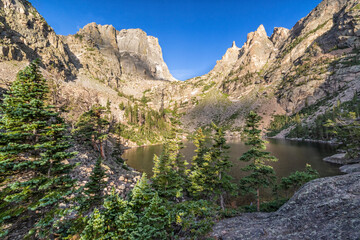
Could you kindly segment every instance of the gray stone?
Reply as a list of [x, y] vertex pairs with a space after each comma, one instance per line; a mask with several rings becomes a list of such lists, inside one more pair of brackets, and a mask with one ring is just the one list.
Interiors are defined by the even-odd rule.
[[340, 171], [344, 173], [349, 173], [360, 172], [360, 164], [347, 164], [349, 165], [345, 165], [340, 167]]
[[360, 159], [351, 159], [347, 157], [346, 158], [346, 153], [339, 153], [325, 158], [323, 159], [324, 161], [336, 164], [342, 165], [346, 164], [355, 163], [359, 162]]
[[277, 212], [271, 213], [252, 213], [242, 214], [241, 216], [220, 221], [215, 226], [211, 235], [217, 239], [250, 239], [315, 239], [351, 239], [355, 240], [360, 238], [360, 173], [347, 174], [347, 175], [318, 179], [308, 183], [303, 187], [283, 206]]

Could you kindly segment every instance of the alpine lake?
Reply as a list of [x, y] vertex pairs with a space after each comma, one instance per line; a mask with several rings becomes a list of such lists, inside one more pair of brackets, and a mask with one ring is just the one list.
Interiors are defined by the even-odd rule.
[[[325, 162], [321, 159], [325, 157], [330, 156], [336, 153], [335, 147], [329, 144], [309, 142], [303, 142], [278, 139], [267, 139], [268, 142], [266, 151], [270, 152], [274, 156], [278, 158], [278, 161], [269, 163], [274, 169], [279, 178], [287, 176], [296, 171], [304, 171], [306, 164], [310, 164], [312, 168], [318, 171], [321, 177], [333, 176], [341, 174], [338, 165]], [[153, 160], [154, 155], [160, 155], [162, 150], [162, 145], [151, 145], [142, 147], [132, 148], [125, 151], [123, 158], [127, 160], [128, 165], [138, 171], [146, 173], [149, 177], [152, 176]], [[227, 144], [231, 147], [228, 151], [233, 166], [230, 171], [230, 175], [234, 178], [235, 181], [246, 175], [241, 169], [249, 163], [242, 162], [238, 160], [240, 157], [249, 147], [239, 140], [228, 140]], [[185, 142], [184, 147], [181, 151], [187, 161], [191, 164], [191, 160], [194, 155], [195, 146], [190, 142]]]

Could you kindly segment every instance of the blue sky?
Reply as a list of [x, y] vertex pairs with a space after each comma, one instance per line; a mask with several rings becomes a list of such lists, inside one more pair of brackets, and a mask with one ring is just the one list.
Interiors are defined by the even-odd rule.
[[307, 15], [321, 0], [253, 0], [249, 1], [235, 0], [130, 0], [101, 0], [29, 0], [33, 4], [57, 33], [63, 35], [74, 34], [87, 23], [94, 22], [101, 24], [112, 24], [117, 30], [132, 28], [141, 28], [148, 34], [158, 38], [163, 51], [163, 57], [173, 75], [178, 79], [183, 80], [204, 74], [210, 71], [231, 45], [234, 40], [240, 48], [246, 40], [247, 33], [256, 30], [259, 25], [263, 23], [270, 37], [274, 27], [282, 27], [291, 28], [299, 20]]

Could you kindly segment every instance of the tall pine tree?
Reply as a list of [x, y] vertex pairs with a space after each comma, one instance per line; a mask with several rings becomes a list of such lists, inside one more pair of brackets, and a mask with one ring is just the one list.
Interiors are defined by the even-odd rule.
[[98, 105], [94, 105], [90, 110], [82, 114], [78, 122], [77, 121], [75, 132], [79, 139], [83, 141], [90, 142], [95, 150], [98, 151], [103, 159], [106, 159], [106, 156], [104, 143], [107, 139], [110, 125], [109, 121], [105, 119], [104, 115], [106, 108]]
[[72, 191], [74, 182], [68, 174], [73, 167], [64, 160], [74, 157], [74, 153], [65, 152], [70, 146], [66, 131], [66, 125], [57, 112], [53, 111], [52, 107], [46, 104], [48, 89], [46, 82], [39, 70], [39, 61], [35, 61], [18, 73], [16, 81], [11, 86], [0, 107], [0, 199], [0, 212], [1, 236], [11, 235], [14, 230], [27, 226], [34, 229], [29, 233], [41, 238], [49, 238], [53, 223], [63, 211], [58, 208], [59, 204], [67, 201]]
[[99, 206], [102, 204], [103, 196], [103, 190], [106, 185], [106, 182], [104, 181], [105, 173], [101, 166], [102, 160], [101, 158], [98, 158], [93, 169], [88, 181], [85, 185], [85, 190], [84, 192], [86, 196], [82, 205], [83, 210], [87, 210], [95, 206]]
[[189, 178], [191, 183], [189, 190], [195, 197], [211, 199], [218, 199], [221, 207], [223, 210], [225, 208], [224, 199], [225, 194], [234, 192], [236, 186], [231, 182], [232, 178], [228, 173], [232, 165], [229, 159], [228, 152], [229, 147], [226, 143], [225, 135], [221, 128], [212, 123], [212, 130], [215, 132], [211, 139], [213, 144], [209, 147], [206, 146], [205, 136], [200, 128], [196, 134], [194, 143], [197, 149], [195, 150], [196, 154], [193, 159], [191, 171]]
[[228, 173], [232, 165], [231, 161], [229, 160], [228, 149], [231, 147], [226, 144], [225, 134], [221, 128], [212, 123], [212, 126], [215, 133], [213, 137], [213, 144], [210, 150], [213, 167], [212, 171], [214, 174], [213, 186], [215, 195], [219, 196], [220, 205], [222, 209], [225, 209], [224, 202], [224, 195], [228, 193], [233, 193], [236, 187], [231, 181], [233, 179]]
[[207, 188], [207, 181], [208, 177], [207, 173], [209, 164], [208, 163], [211, 158], [209, 152], [209, 148], [206, 144], [206, 139], [204, 134], [201, 128], [196, 131], [193, 142], [196, 148], [195, 155], [192, 160], [191, 173], [190, 171], [189, 178], [190, 182], [189, 191], [192, 195], [192, 196], [200, 198], [205, 195], [209, 192], [212, 192], [212, 190]]
[[158, 191], [160, 196], [166, 198], [170, 200], [178, 200], [183, 197], [184, 187], [186, 184], [187, 178], [187, 173], [186, 166], [188, 163], [184, 160], [183, 156], [180, 152], [182, 145], [175, 140], [170, 140], [163, 145], [163, 149], [162, 153], [159, 157], [155, 155], [154, 157], [153, 178], [152, 176], [153, 187]]
[[242, 169], [243, 171], [251, 173], [249, 175], [241, 179], [240, 186], [243, 192], [250, 193], [254, 194], [256, 198], [257, 204], [257, 211], [260, 211], [260, 188], [265, 187], [269, 187], [273, 184], [276, 179], [275, 171], [271, 166], [267, 165], [267, 162], [272, 161], [278, 161], [275, 157], [271, 156], [269, 152], [266, 152], [266, 142], [261, 137], [261, 130], [259, 130], [259, 122], [261, 121], [261, 117], [257, 114], [255, 112], [251, 111], [247, 117], [246, 122], [246, 126], [244, 132], [247, 138], [245, 144], [250, 146], [250, 150], [246, 152], [240, 157], [240, 161], [249, 162], [251, 163]]

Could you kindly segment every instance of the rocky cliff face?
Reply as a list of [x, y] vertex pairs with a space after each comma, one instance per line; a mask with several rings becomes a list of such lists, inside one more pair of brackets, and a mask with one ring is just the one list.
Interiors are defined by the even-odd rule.
[[231, 48], [228, 49], [222, 59], [218, 61], [217, 62], [214, 68], [211, 72], [217, 74], [215, 73], [224, 72], [228, 72], [230, 71], [230, 67], [234, 65], [239, 58], [240, 52], [241, 49], [237, 47], [235, 41], [234, 41]]
[[[224, 56], [217, 64], [214, 68], [209, 74], [210, 76], [217, 75], [220, 71], [223, 76], [227, 74], [232, 75], [236, 72], [242, 75], [246, 72], [247, 73], [253, 73], [260, 70], [270, 59], [274, 57], [275, 47], [273, 43], [269, 38], [263, 25], [260, 25], [258, 29], [254, 32], [248, 33], [247, 39], [242, 48], [237, 48], [234, 42], [232, 47], [228, 49]], [[275, 38], [281, 38], [280, 36]]]
[[[356, 90], [360, 90], [360, 54], [359, 47], [360, 37], [360, 6], [358, 0], [323, 0], [314, 10], [301, 20], [290, 30], [283, 28], [275, 28], [270, 38], [262, 25], [254, 32], [248, 34], [247, 40], [241, 49], [234, 47], [228, 49], [222, 60], [218, 61], [214, 69], [204, 76], [192, 79], [188, 82], [193, 86], [192, 94], [196, 88], [198, 93], [191, 96], [201, 102], [201, 94], [214, 90], [227, 94], [233, 114], [231, 118], [222, 122], [227, 125], [235, 123], [231, 119], [236, 119], [235, 125], [241, 126], [244, 114], [238, 114], [240, 109], [256, 109], [264, 118], [263, 126], [266, 127], [274, 114], [286, 114], [290, 115], [298, 112], [306, 106], [310, 106], [321, 101], [324, 106], [320, 111], [322, 111], [333, 104], [338, 100], [342, 102], [350, 99]], [[207, 125], [217, 117], [202, 111], [199, 115], [203, 116], [209, 121], [198, 123]]]
[[271, 35], [270, 39], [277, 51], [281, 46], [282, 46], [285, 41], [289, 36], [290, 32], [290, 30], [282, 27], [276, 27], [274, 30], [273, 34]]
[[360, 190], [360, 172], [341, 176], [318, 179], [307, 184], [303, 187], [284, 205], [277, 212], [271, 213], [247, 213], [235, 218], [226, 219], [217, 223], [213, 229], [212, 237], [225, 240], [236, 239], [323, 239], [359, 239], [360, 235]]
[[[162, 57], [162, 51], [157, 39], [148, 35], [140, 29], [116, 30], [113, 26], [107, 25], [103, 26], [91, 23], [86, 26], [75, 35], [65, 36], [56, 35], [54, 31], [32, 5], [27, 0], [0, 0], [0, 88], [6, 88], [16, 77], [17, 72], [34, 59], [40, 58], [42, 62], [43, 72], [51, 84], [56, 83], [58, 93], [62, 102], [73, 105], [74, 112], [70, 114], [74, 117], [78, 116], [92, 104], [98, 103], [105, 104], [109, 99], [113, 104], [113, 110], [117, 120], [123, 120], [123, 113], [118, 109], [119, 102], [125, 102], [127, 98], [135, 97], [139, 99], [143, 96], [143, 92], [154, 89], [158, 95], [167, 83], [175, 80], [170, 73]], [[158, 103], [157, 98], [153, 102]]]
[[62, 38], [69, 46], [72, 52], [79, 58], [80, 62], [86, 71], [90, 73], [93, 77], [102, 81], [113, 87], [120, 88], [120, 82], [125, 80], [129, 81], [137, 79], [158, 80], [175, 80], [170, 73], [162, 57], [162, 52], [157, 38], [148, 35], [143, 31], [139, 29], [131, 29], [118, 31], [112, 25], [99, 25], [95, 23], [89, 23], [75, 35], [63, 37]]
[[73, 78], [76, 74], [76, 67], [77, 61], [73, 57], [66, 44], [64, 44], [33, 6], [28, 1], [22, 0], [0, 0], [0, 60], [3, 61], [13, 60], [18, 61], [26, 60], [31, 61], [37, 58], [40, 58], [45, 68], [52, 69], [60, 74], [65, 78]]
[[93, 77], [107, 83], [113, 87], [119, 87], [119, 81], [124, 80], [175, 80], [170, 73], [162, 57], [162, 51], [157, 38], [150, 36], [140, 29], [133, 29], [117, 31], [114, 27], [107, 25], [103, 26], [92, 23], [86, 26], [73, 36], [58, 36], [31, 4], [25, 0], [0, 0], [0, 58], [4, 61], [31, 61], [37, 58], [41, 59], [45, 69], [60, 73], [65, 78], [75, 79], [79, 73], [89, 74]]

